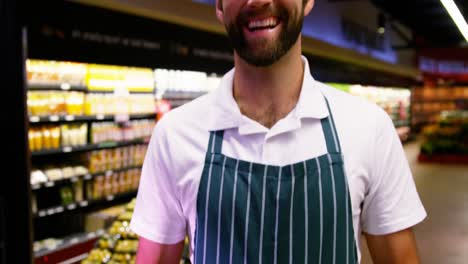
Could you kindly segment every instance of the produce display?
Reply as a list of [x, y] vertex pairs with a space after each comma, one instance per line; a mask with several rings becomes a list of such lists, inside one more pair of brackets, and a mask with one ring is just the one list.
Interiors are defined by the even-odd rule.
[[438, 124], [436, 124], [425, 126], [423, 130], [424, 141], [421, 146], [421, 154], [432, 156], [451, 154], [468, 156], [468, 110], [460, 110], [458, 111], [445, 111], [441, 113]]
[[28, 133], [29, 145], [31, 151], [37, 151], [51, 149], [56, 149], [61, 147], [70, 146], [81, 146], [87, 144], [87, 134], [88, 132], [86, 124], [64, 124], [62, 125], [53, 125], [35, 126], [30, 128]]
[[221, 78], [215, 75], [209, 75], [205, 72], [191, 71], [174, 70], [162, 69], [157, 69], [154, 71], [155, 81], [155, 86], [157, 90], [157, 93], [164, 96], [164, 93], [181, 93], [186, 92], [205, 93], [213, 90], [217, 88], [220, 82]]
[[[135, 258], [138, 247], [138, 237], [129, 227], [136, 200], [134, 199], [125, 206], [124, 212], [120, 215], [116, 219], [107, 230], [107, 232], [99, 238], [94, 247], [90, 252], [87, 258], [80, 262], [83, 264], [130, 264], [135, 263]], [[181, 264], [190, 263], [188, 259], [188, 238], [185, 241], [185, 248]]]
[[91, 143], [95, 144], [103, 142], [113, 142], [128, 141], [137, 139], [146, 138], [150, 137], [154, 126], [156, 121], [150, 120], [137, 120], [135, 121], [131, 121], [124, 124], [120, 124], [113, 122], [109, 122], [91, 123]]
[[[53, 61], [39, 60], [26, 60], [27, 78], [28, 84], [33, 85], [61, 85], [66, 84], [76, 86], [81, 86], [85, 85], [86, 74], [88, 70], [87, 65], [82, 63], [66, 62]], [[65, 89], [68, 87], [64, 87]]]
[[436, 124], [439, 120], [440, 115], [442, 111], [453, 111], [459, 109], [468, 109], [468, 87], [464, 86], [447, 87], [429, 86], [414, 88], [412, 110], [413, 114], [412, 123], [417, 126], [428, 124]]
[[112, 224], [107, 230], [105, 234], [100, 237], [96, 244], [94, 249], [91, 250], [87, 258], [80, 263], [82, 264], [99, 264], [104, 263], [108, 264], [127, 263], [135, 263], [135, 255], [138, 248], [138, 236], [130, 230], [129, 226], [135, 203], [135, 198], [130, 203], [126, 205], [125, 210]]
[[86, 95], [85, 100], [84, 111], [85, 115], [109, 114], [117, 114], [121, 113], [130, 114], [141, 114], [154, 113], [156, 108], [154, 95], [150, 94], [136, 94], [118, 95], [106, 93], [94, 93]]
[[68, 91], [28, 91], [27, 96], [28, 113], [32, 116], [59, 115], [83, 115], [85, 96], [84, 92]]
[[142, 165], [146, 153], [147, 147], [146, 145], [137, 145], [133, 146], [104, 150], [94, 151], [88, 153], [88, 166], [90, 173], [94, 173], [101, 172], [108, 170], [122, 169], [123, 168], [133, 166], [138, 166]]

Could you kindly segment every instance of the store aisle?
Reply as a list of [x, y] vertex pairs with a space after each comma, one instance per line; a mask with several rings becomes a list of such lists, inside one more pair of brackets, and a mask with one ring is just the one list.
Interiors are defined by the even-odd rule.
[[[468, 261], [468, 166], [456, 165], [421, 164], [417, 162], [417, 157], [419, 150], [419, 144], [416, 142], [405, 145], [405, 150], [413, 172], [418, 191], [428, 214], [428, 218], [414, 229], [415, 231], [422, 263], [427, 264], [466, 264]], [[363, 264], [368, 264], [372, 263], [368, 254], [367, 249], [363, 249]]]

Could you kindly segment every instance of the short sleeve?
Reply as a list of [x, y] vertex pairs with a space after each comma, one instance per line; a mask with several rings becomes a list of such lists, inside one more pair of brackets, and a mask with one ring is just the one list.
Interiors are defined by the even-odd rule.
[[174, 179], [175, 175], [171, 174], [171, 170], [166, 165], [170, 157], [167, 141], [167, 133], [162, 119], [157, 124], [153, 132], [143, 164], [139, 187], [135, 207], [130, 226], [133, 231], [140, 236], [158, 243], [165, 244], [175, 244], [185, 239], [186, 225]]
[[370, 179], [368, 188], [364, 200], [361, 218], [363, 231], [373, 235], [381, 235], [393, 233], [413, 226], [422, 221], [426, 216], [426, 212], [420, 200], [404, 149], [391, 119], [383, 110], [379, 109], [376, 124], [376, 134], [373, 154], [370, 158]]

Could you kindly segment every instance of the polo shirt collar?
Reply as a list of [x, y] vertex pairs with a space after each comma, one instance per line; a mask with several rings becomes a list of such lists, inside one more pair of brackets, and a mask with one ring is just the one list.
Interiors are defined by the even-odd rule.
[[[235, 70], [234, 68], [224, 75], [218, 87], [210, 96], [214, 106], [209, 116], [209, 131], [222, 130], [239, 127], [239, 134], [250, 134], [268, 132], [268, 129], [257, 122], [243, 115], [234, 99], [232, 90]], [[329, 115], [325, 100], [319, 86], [310, 73], [310, 69], [306, 58], [302, 56], [304, 64], [304, 75], [300, 95], [296, 106], [293, 110], [285, 119], [296, 119], [292, 123], [299, 123], [302, 118], [322, 119]]]

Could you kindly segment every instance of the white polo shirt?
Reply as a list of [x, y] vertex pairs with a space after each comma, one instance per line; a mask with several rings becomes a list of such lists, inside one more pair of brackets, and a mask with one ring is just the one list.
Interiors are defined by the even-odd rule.
[[141, 236], [159, 243], [172, 244], [182, 240], [188, 235], [193, 253], [197, 195], [207, 149], [210, 130], [225, 130], [222, 153], [228, 156], [253, 162], [279, 166], [295, 163], [325, 154], [327, 150], [320, 119], [328, 116], [328, 111], [323, 95], [327, 97], [333, 114], [342, 149], [346, 174], [348, 180], [352, 206], [353, 222], [356, 240], [359, 246], [360, 232], [378, 235], [392, 233], [412, 226], [423, 220], [426, 214], [417, 192], [403, 148], [390, 117], [378, 106], [362, 99], [337, 90], [314, 80], [310, 73], [307, 60], [303, 57], [305, 67], [302, 87], [296, 107], [286, 116], [269, 129], [241, 114], [240, 110], [233, 97], [232, 92], [234, 69], [224, 76], [218, 89], [191, 102], [169, 112], [155, 126], [143, 166], [140, 184], [135, 209], [131, 223], [132, 230]]

